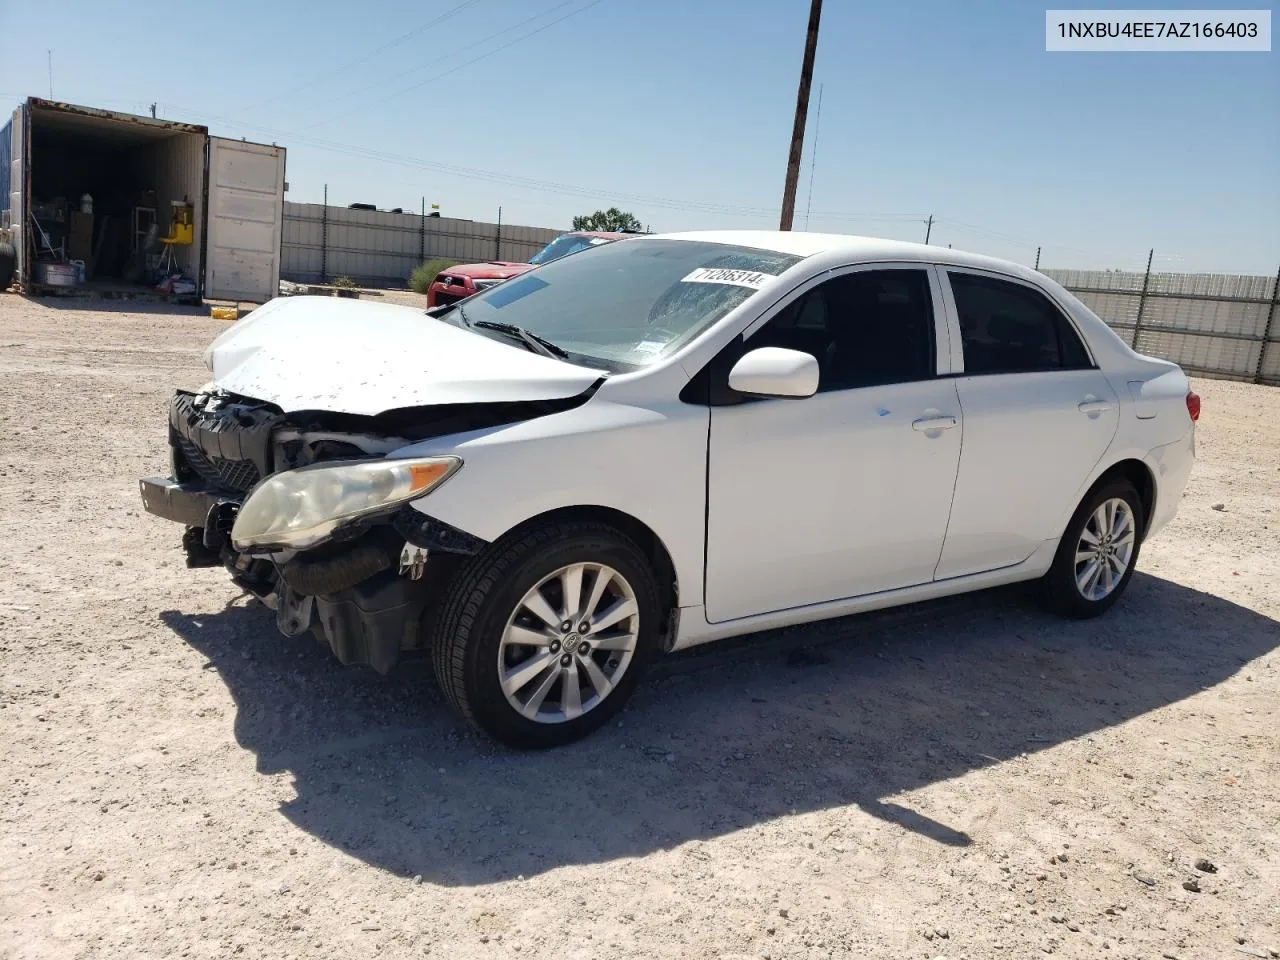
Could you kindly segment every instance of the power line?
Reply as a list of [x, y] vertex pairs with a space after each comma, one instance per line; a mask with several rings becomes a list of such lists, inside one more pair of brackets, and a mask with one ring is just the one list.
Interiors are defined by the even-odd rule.
[[[261, 133], [278, 142], [303, 144], [324, 151], [523, 189], [556, 195], [578, 197], [595, 201], [622, 202], [659, 208], [738, 218], [764, 220], [777, 214], [775, 208], [617, 192], [613, 190], [566, 184], [476, 168], [443, 163], [423, 158], [352, 146], [209, 114], [195, 108], [181, 105], [169, 105], [174, 114], [211, 123], [221, 123]], [[810, 211], [806, 211], [806, 227], [811, 219], [829, 223], [903, 223], [920, 222], [922, 218], [913, 213], [890, 214], [849, 211]], [[954, 219], [933, 217], [935, 223], [948, 223], [1002, 240], [1034, 246], [1031, 241]], [[138, 112], [146, 112], [147, 105], [135, 100], [101, 98], [99, 102], [113, 103], [119, 106], [142, 107]], [[1055, 244], [1056, 248], [1087, 254], [1091, 251]]]
[[[277, 142], [297, 142], [320, 150], [417, 169], [421, 169], [549, 194], [645, 205], [658, 208], [760, 220], [774, 216], [776, 210], [772, 208], [616, 192], [612, 190], [570, 185], [481, 169], [441, 163], [423, 158], [395, 154], [328, 141], [215, 115], [184, 105], [170, 105], [175, 115], [235, 126], [265, 134]], [[922, 221], [917, 213], [892, 214], [807, 210], [806, 228], [811, 218], [828, 223], [909, 223]], [[1033, 246], [1031, 241], [955, 219], [934, 217], [934, 223], [948, 223], [1002, 240]], [[140, 113], [146, 113], [149, 105], [142, 101], [121, 99], [99, 98], [97, 102], [136, 109]], [[1055, 248], [1090, 255], [1096, 252], [1054, 243]], [[822, 94], [820, 87], [819, 112]]]
[[[190, 107], [174, 106], [175, 111], [207, 123], [218, 122], [265, 134], [278, 142], [304, 144], [321, 150], [408, 167], [541, 192], [612, 202], [622, 202], [701, 213], [760, 219], [776, 216], [776, 208], [760, 207], [629, 193], [554, 182], [447, 163], [333, 142], [208, 114]], [[865, 222], [909, 222], [919, 218], [915, 214], [876, 214], [856, 212], [819, 212], [814, 215], [819, 219]]]
[[[514, 31], [576, 2], [578, 0], [563, 0], [550, 8], [465, 46], [451, 49], [439, 60], [447, 60], [486, 44], [490, 41]], [[337, 95], [328, 101], [328, 106], [343, 102], [354, 97], [358, 97], [386, 89], [394, 81], [419, 73], [421, 69], [420, 65], [386, 78], [381, 78], [366, 86]], [[303, 129], [310, 129], [328, 122], [329, 118]]]
[[[991, 238], [997, 239], [1027, 247], [1029, 249], [1041, 246], [1040, 242], [1023, 237], [993, 230], [970, 223], [952, 218], [938, 218], [937, 222], [950, 224]], [[1078, 248], [1062, 244], [1053, 244], [1053, 248], [1091, 256], [1095, 251]]]
[[584, 6], [563, 15], [534, 30], [516, 37], [510, 41], [472, 59], [389, 95], [381, 99], [388, 101], [415, 91], [426, 85], [500, 52], [572, 17], [582, 13], [604, 1], [602, 0], [592, 0]]
[[290, 89], [275, 94], [263, 100], [255, 101], [252, 107], [261, 107], [292, 96], [299, 92], [313, 88], [316, 84], [342, 73], [398, 45], [447, 20], [466, 9], [476, 4], [480, 0], [465, 0], [434, 18], [380, 45], [367, 53], [361, 55]]
[[820, 128], [820, 119], [824, 85], [820, 83], [819, 95], [815, 118], [815, 126], [813, 144], [811, 151], [811, 166], [805, 220], [805, 229], [808, 230], [810, 222], [810, 217], [814, 179], [814, 174], [816, 166], [816, 153]]
[[944, 222], [995, 238], [1032, 247], [1036, 246], [1035, 242], [1026, 238], [1012, 235], [992, 230], [952, 218], [937, 218], [937, 222]]
[[[299, 134], [265, 128], [258, 125], [239, 123], [240, 128], [258, 131], [270, 136], [278, 142], [305, 144], [324, 151], [365, 158], [421, 170], [428, 170], [475, 180], [557, 194], [648, 204], [676, 209], [692, 209], [699, 212], [767, 216], [774, 212], [765, 208], [748, 208], [702, 201], [687, 201], [593, 189], [438, 162], [423, 158], [400, 155], [321, 140]], [[226, 118], [211, 116], [188, 108], [179, 108], [189, 115], [207, 122], [236, 123]]]

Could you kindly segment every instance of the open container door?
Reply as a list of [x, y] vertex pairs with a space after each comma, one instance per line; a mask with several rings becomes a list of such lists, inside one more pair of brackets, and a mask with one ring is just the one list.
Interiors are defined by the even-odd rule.
[[25, 284], [27, 280], [24, 269], [27, 261], [26, 240], [28, 233], [27, 208], [24, 203], [26, 192], [27, 167], [26, 163], [28, 142], [26, 104], [20, 104], [14, 112], [11, 125], [11, 160], [8, 204], [10, 210], [13, 246], [15, 251], [14, 283]]
[[208, 148], [208, 172], [207, 235], [204, 298], [263, 303], [277, 295], [279, 288], [285, 172], [285, 148], [210, 136]]

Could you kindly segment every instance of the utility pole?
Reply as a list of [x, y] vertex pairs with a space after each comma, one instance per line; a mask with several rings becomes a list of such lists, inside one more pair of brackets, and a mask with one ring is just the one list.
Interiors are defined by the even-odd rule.
[[150, 113], [152, 118], [156, 118], [157, 108], [157, 103], [150, 103]]
[[794, 216], [795, 198], [798, 182], [814, 61], [821, 14], [822, 0], [812, 0], [797, 100], [782, 206], [779, 230], [791, 231]]
[[48, 67], [49, 99], [53, 100], [53, 85], [52, 62], [52, 53], [51, 49], [47, 49]]
[[1034, 269], [1038, 271], [1039, 267], [1040, 258], [1041, 252], [1041, 247], [1037, 246]]
[[929, 242], [931, 233], [931, 229], [935, 219], [931, 213], [928, 218], [924, 223], [926, 224], [926, 232], [924, 242], [927, 246]]

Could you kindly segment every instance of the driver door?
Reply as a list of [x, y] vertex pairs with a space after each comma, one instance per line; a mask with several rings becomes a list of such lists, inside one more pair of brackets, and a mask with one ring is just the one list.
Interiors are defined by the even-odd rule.
[[835, 272], [800, 293], [746, 335], [741, 351], [774, 345], [813, 353], [820, 365], [818, 393], [803, 399], [738, 398], [712, 407], [709, 439], [706, 604], [708, 621], [720, 622], [930, 582], [942, 552], [960, 455], [963, 422], [955, 385], [949, 374], [949, 341], [937, 276], [929, 265], [876, 265]]

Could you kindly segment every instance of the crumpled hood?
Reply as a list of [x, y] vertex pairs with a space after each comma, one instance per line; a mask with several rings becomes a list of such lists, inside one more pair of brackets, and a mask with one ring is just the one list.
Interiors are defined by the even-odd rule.
[[601, 372], [527, 351], [524, 347], [463, 329], [424, 314], [417, 308], [348, 299], [308, 296], [273, 299], [224, 331], [205, 351], [205, 360], [217, 386], [231, 393], [276, 404], [286, 413], [309, 409], [368, 416], [407, 407], [462, 403], [549, 400], [576, 396], [602, 376]]

